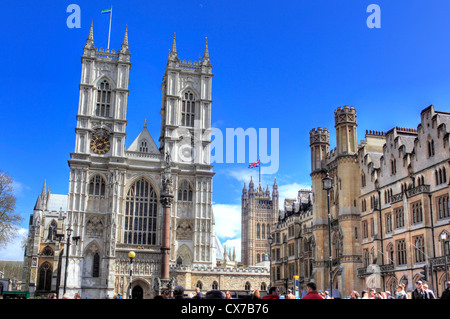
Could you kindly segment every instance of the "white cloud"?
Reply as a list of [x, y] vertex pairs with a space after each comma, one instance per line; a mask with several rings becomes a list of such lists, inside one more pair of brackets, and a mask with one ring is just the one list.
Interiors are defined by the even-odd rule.
[[[234, 178], [235, 179], [243, 184], [245, 182], [247, 186], [252, 176], [258, 176], [258, 172], [250, 169], [241, 169], [239, 170], [231, 170], [227, 171], [227, 175]], [[257, 177], [256, 178], [254, 181], [254, 183], [256, 179], [257, 181]]]
[[240, 236], [241, 230], [241, 209], [240, 205], [218, 204], [213, 204], [213, 208], [215, 220], [215, 232], [218, 237], [222, 241], [226, 239], [232, 239]]
[[22, 261], [24, 257], [24, 250], [22, 247], [22, 242], [24, 238], [26, 238], [28, 231], [28, 229], [20, 228], [18, 232], [18, 235], [9, 243], [4, 248], [0, 248], [0, 260], [17, 261]]
[[24, 190], [31, 190], [31, 188], [19, 182], [15, 181], [13, 181], [12, 184], [14, 194], [16, 197], [20, 197], [24, 196]]

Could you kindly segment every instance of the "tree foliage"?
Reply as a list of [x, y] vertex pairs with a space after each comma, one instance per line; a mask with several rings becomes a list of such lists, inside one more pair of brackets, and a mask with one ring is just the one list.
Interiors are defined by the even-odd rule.
[[22, 220], [22, 217], [14, 213], [15, 211], [16, 198], [14, 194], [13, 183], [13, 179], [6, 173], [0, 170], [0, 247], [3, 247], [14, 238], [17, 233], [19, 224]]

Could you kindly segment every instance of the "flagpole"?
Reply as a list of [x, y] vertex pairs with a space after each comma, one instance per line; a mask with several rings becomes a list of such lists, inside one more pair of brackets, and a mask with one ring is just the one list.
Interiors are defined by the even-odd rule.
[[109, 27], [108, 40], [108, 44], [107, 49], [109, 52], [110, 42], [111, 26], [112, 16], [112, 4], [111, 6], [110, 19]]
[[261, 182], [261, 168], [260, 155], [258, 156], [259, 166], [259, 185]]

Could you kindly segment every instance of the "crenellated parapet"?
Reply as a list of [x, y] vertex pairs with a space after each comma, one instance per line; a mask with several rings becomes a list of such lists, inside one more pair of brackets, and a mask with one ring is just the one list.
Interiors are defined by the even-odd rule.
[[355, 124], [356, 126], [356, 110], [353, 106], [349, 107], [350, 106], [345, 106], [343, 107], [338, 107], [335, 111], [335, 127], [342, 124]]
[[312, 129], [310, 132], [310, 147], [311, 145], [320, 143], [321, 144], [325, 144], [329, 145], [329, 133], [328, 129], [319, 127], [319, 128]]

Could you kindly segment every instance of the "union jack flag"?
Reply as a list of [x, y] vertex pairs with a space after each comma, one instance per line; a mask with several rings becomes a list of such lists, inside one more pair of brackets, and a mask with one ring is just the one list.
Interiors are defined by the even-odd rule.
[[253, 168], [260, 167], [260, 160], [259, 160], [257, 161], [256, 161], [250, 164], [248, 168]]

